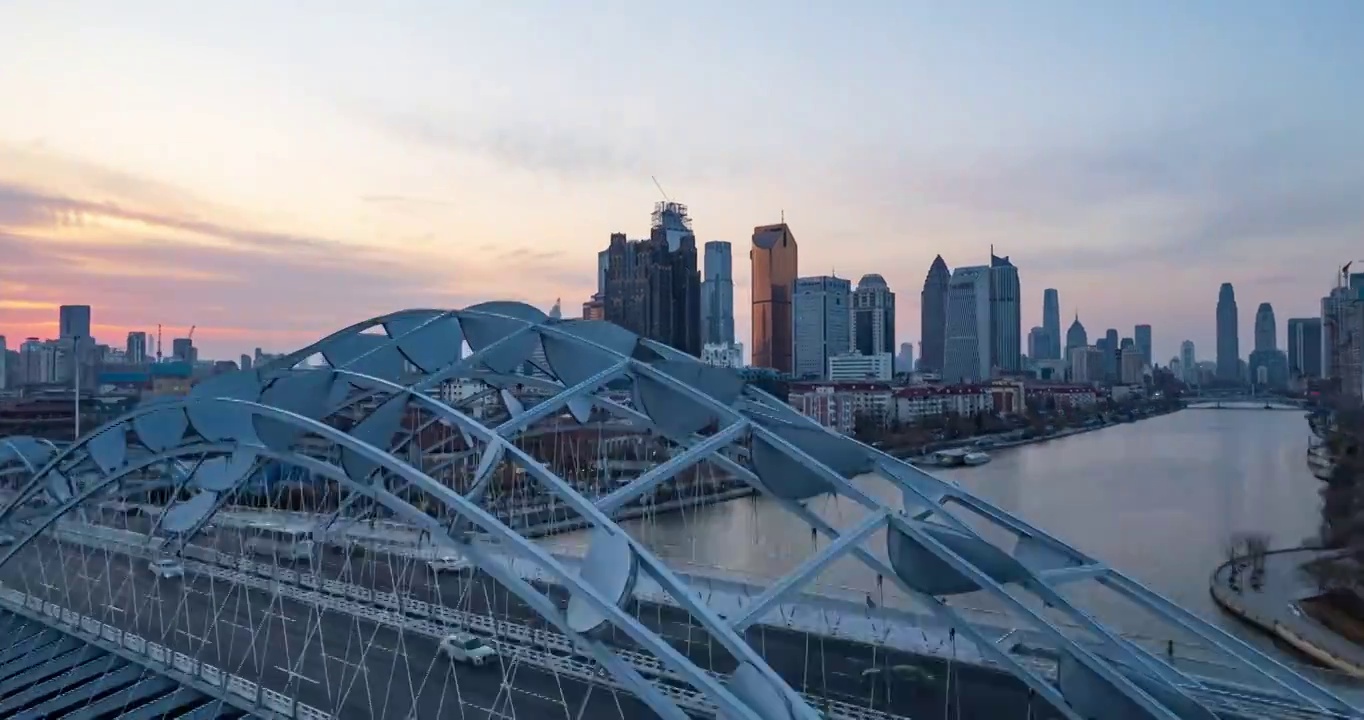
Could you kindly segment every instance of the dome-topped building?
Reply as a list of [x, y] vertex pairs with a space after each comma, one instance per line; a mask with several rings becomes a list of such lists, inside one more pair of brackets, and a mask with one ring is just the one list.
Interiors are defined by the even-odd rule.
[[1079, 319], [1077, 313], [1073, 322], [1067, 331], [1066, 336], [1066, 351], [1068, 357], [1071, 348], [1088, 346], [1088, 342], [1087, 331]]

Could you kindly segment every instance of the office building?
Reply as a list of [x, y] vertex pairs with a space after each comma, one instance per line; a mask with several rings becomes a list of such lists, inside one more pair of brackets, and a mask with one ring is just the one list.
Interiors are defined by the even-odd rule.
[[91, 338], [91, 307], [87, 305], [61, 305], [59, 309], [59, 339], [86, 338]]
[[703, 344], [733, 344], [735, 340], [734, 331], [734, 307], [732, 261], [732, 248], [729, 242], [711, 241], [704, 244], [704, 262], [701, 301]]
[[1079, 319], [1077, 312], [1075, 317], [1066, 334], [1066, 352], [1065, 357], [1068, 361], [1070, 357], [1070, 350], [1076, 348], [1087, 347], [1089, 343], [1086, 329]]
[[1017, 269], [1007, 257], [997, 257], [991, 250], [990, 265], [990, 311], [991, 337], [990, 366], [1006, 373], [1017, 373], [1021, 371], [1022, 344], [1021, 297], [1019, 277]]
[[1322, 318], [1290, 318], [1287, 323], [1287, 353], [1290, 377], [1295, 378], [1322, 378]]
[[1074, 346], [1069, 349], [1069, 360], [1072, 382], [1091, 384], [1097, 384], [1105, 380], [1105, 358], [1101, 350], [1093, 346]]
[[1045, 329], [1039, 325], [1031, 328], [1028, 334], [1027, 352], [1029, 359], [1035, 362], [1041, 360], [1047, 359], [1051, 351], [1051, 341]]
[[701, 361], [708, 365], [736, 369], [743, 367], [743, 344], [731, 343], [705, 344], [702, 349]]
[[1125, 346], [1121, 349], [1120, 360], [1120, 382], [1129, 385], [1143, 383], [1145, 362], [1139, 349], [1134, 343]]
[[921, 295], [920, 371], [934, 373], [941, 372], [943, 366], [948, 285], [952, 274], [939, 254], [934, 260], [926, 277]]
[[148, 358], [148, 349], [147, 344], [148, 338], [147, 333], [140, 331], [132, 331], [127, 334], [125, 353], [127, 362], [133, 364], [141, 364], [147, 362]]
[[650, 237], [644, 240], [630, 240], [622, 233], [612, 234], [605, 261], [604, 318], [642, 336], [665, 344], [697, 357], [701, 354], [700, 277], [697, 262], [697, 250], [686, 206], [676, 202], [660, 202], [655, 207], [652, 218]]
[[787, 374], [793, 372], [793, 319], [792, 296], [798, 272], [798, 247], [790, 228], [784, 223], [755, 227], [750, 251], [752, 291], [752, 364], [756, 367], [774, 369]]
[[1059, 292], [1055, 289], [1049, 288], [1044, 290], [1043, 305], [1043, 319], [1042, 328], [1050, 343], [1046, 348], [1046, 356], [1033, 356], [1039, 359], [1063, 359], [1061, 344], [1062, 340], [1059, 316]]
[[900, 350], [896, 358], [896, 364], [895, 371], [898, 373], [912, 373], [915, 369], [915, 361], [913, 344], [908, 342], [902, 342], [900, 345]]
[[868, 274], [861, 278], [852, 296], [853, 329], [852, 334], [853, 351], [865, 355], [894, 354], [896, 349], [895, 332], [895, 294], [891, 292], [884, 278], [878, 274]]
[[1179, 356], [1183, 373], [1181, 379], [1187, 384], [1193, 385], [1199, 383], [1197, 362], [1195, 352], [1195, 344], [1190, 340], [1186, 340], [1181, 343]]
[[1152, 327], [1148, 324], [1137, 324], [1134, 329], [1134, 340], [1137, 348], [1141, 353], [1145, 367], [1151, 367], [1153, 358], [1152, 349]]
[[172, 341], [172, 356], [175, 360], [192, 363], [197, 361], [197, 350], [194, 346], [191, 338], [174, 338]]
[[948, 286], [947, 307], [947, 320], [945, 325], [943, 381], [950, 384], [978, 382], [991, 378], [991, 306], [990, 302], [991, 284], [991, 268], [987, 266], [958, 267], [953, 273]]
[[794, 287], [794, 354], [792, 374], [798, 379], [818, 379], [827, 377], [830, 357], [848, 353], [851, 347], [850, 310], [852, 287], [849, 280], [828, 276], [797, 278]]
[[1248, 358], [1248, 369], [1250, 381], [1254, 385], [1271, 389], [1281, 389], [1287, 385], [1289, 375], [1287, 357], [1277, 346], [1277, 325], [1272, 305], [1266, 302], [1259, 305], [1256, 312], [1254, 324], [1254, 348]]
[[1231, 283], [1223, 283], [1220, 288], [1216, 311], [1216, 359], [1218, 380], [1225, 382], [1241, 382], [1238, 335], [1238, 314], [1234, 290]]
[[857, 353], [844, 353], [844, 354], [830, 356], [826, 372], [828, 379], [833, 382], [878, 381], [887, 381], [893, 377], [893, 356], [889, 353], [880, 353], [868, 355]]

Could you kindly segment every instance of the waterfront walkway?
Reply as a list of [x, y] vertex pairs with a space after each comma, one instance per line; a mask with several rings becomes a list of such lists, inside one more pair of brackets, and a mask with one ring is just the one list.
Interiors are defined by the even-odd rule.
[[1211, 588], [1214, 599], [1227, 611], [1264, 630], [1328, 667], [1358, 678], [1364, 678], [1364, 648], [1346, 639], [1309, 616], [1299, 607], [1299, 603], [1318, 594], [1317, 588], [1299, 569], [1303, 563], [1320, 556], [1323, 551], [1312, 549], [1291, 549], [1272, 552], [1266, 557], [1263, 584], [1259, 589], [1253, 589], [1248, 582], [1249, 570], [1242, 570], [1239, 592], [1231, 587], [1230, 563], [1220, 566], [1212, 575]]

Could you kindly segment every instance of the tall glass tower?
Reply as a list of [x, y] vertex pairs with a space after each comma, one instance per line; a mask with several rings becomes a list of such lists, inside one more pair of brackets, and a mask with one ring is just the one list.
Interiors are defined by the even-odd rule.
[[1231, 283], [1223, 283], [1220, 288], [1216, 311], [1216, 363], [1218, 379], [1227, 382], [1238, 382], [1240, 378], [1238, 331], [1238, 313], [1234, 290]]

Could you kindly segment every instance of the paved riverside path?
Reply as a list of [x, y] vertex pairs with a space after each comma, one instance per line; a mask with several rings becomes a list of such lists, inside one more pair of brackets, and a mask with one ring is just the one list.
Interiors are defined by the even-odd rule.
[[1230, 564], [1224, 564], [1215, 571], [1211, 581], [1214, 598], [1230, 612], [1272, 633], [1305, 654], [1340, 671], [1359, 677], [1359, 687], [1364, 690], [1364, 648], [1338, 634], [1309, 616], [1297, 604], [1320, 593], [1300, 570], [1302, 564], [1321, 555], [1323, 551], [1312, 549], [1273, 551], [1267, 555], [1262, 588], [1254, 589], [1249, 584], [1249, 571], [1243, 569], [1239, 592], [1232, 589], [1230, 583]]

